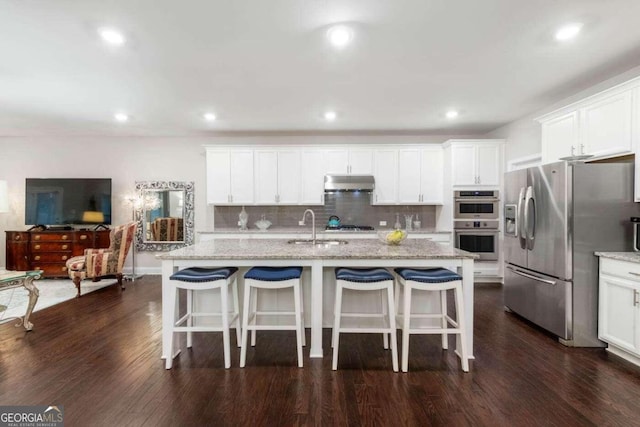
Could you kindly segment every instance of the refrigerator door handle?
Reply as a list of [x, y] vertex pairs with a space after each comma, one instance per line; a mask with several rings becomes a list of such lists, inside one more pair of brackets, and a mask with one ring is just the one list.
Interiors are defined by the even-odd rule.
[[516, 274], [536, 281], [550, 285], [556, 285], [557, 282], [552, 280], [543, 279], [535, 276], [516, 269], [513, 267], [507, 265], [506, 268], [512, 271]]
[[518, 200], [516, 218], [516, 237], [518, 238], [521, 249], [526, 249], [526, 239], [523, 225], [525, 225], [523, 219], [522, 208], [523, 204], [522, 202], [524, 198], [525, 194], [525, 189], [523, 186], [520, 190]]
[[[526, 248], [530, 250], [534, 249], [535, 229], [536, 225], [535, 204], [535, 200], [533, 197], [533, 187], [529, 186], [526, 191], [525, 200], [524, 210], [525, 212], [524, 216], [525, 220], [525, 230]], [[533, 204], [533, 218], [529, 217], [530, 209], [532, 202]]]

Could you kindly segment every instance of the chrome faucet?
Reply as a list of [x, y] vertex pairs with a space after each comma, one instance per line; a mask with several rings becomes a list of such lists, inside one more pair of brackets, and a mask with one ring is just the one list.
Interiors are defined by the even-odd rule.
[[300, 225], [305, 225], [305, 221], [306, 215], [307, 213], [311, 213], [312, 221], [312, 243], [315, 244], [316, 240], [316, 234], [315, 219], [315, 215], [314, 211], [310, 209], [306, 209], [303, 214], [303, 217], [300, 223]]

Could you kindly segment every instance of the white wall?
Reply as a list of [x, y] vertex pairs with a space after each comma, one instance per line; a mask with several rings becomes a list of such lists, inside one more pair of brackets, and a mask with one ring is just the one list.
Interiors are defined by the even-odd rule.
[[[8, 180], [11, 212], [7, 214], [0, 214], [0, 267], [5, 263], [5, 230], [27, 230], [24, 221], [24, 206], [25, 178], [67, 177], [71, 178], [98, 177], [112, 178], [112, 223], [116, 225], [129, 221], [133, 216], [126, 199], [135, 192], [135, 181], [163, 180], [195, 182], [195, 231], [213, 229], [213, 208], [206, 204], [205, 144], [382, 144], [441, 143], [451, 138], [462, 138], [458, 135], [428, 136], [400, 135], [370, 135], [350, 136], [268, 136], [203, 138], [79, 137], [0, 137], [0, 180]], [[160, 264], [153, 253], [145, 252], [136, 254], [136, 273], [159, 272]]]
[[635, 77], [640, 76], [640, 67], [636, 67], [623, 73], [610, 78], [572, 95], [543, 109], [494, 130], [484, 135], [483, 138], [502, 138], [506, 140], [505, 149], [505, 170], [507, 170], [506, 165], [510, 160], [541, 153], [541, 127], [539, 123], [535, 121], [535, 118], [582, 99], [622, 83]]

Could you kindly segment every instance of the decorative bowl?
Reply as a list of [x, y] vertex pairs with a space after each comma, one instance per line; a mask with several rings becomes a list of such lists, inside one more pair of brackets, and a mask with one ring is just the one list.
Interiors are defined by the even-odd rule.
[[262, 231], [266, 231], [272, 224], [271, 221], [264, 219], [262, 219], [255, 222], [255, 226], [260, 230]]
[[388, 245], [399, 245], [407, 236], [407, 231], [399, 229], [394, 230], [390, 230], [378, 231], [377, 234], [380, 241]]

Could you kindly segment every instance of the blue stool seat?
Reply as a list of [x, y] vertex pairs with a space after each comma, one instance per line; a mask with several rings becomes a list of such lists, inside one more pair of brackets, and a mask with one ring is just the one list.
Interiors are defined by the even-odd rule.
[[234, 267], [220, 268], [213, 268], [191, 267], [179, 271], [170, 276], [170, 280], [177, 280], [187, 282], [207, 282], [227, 279], [239, 269]]
[[444, 283], [446, 282], [462, 280], [461, 276], [445, 268], [423, 269], [397, 268], [393, 270], [404, 279], [424, 283]]
[[245, 279], [250, 279], [262, 281], [282, 281], [294, 279], [298, 279], [301, 277], [302, 267], [253, 267], [244, 275]]
[[346, 268], [342, 267], [335, 270], [336, 279], [352, 282], [365, 283], [370, 283], [393, 280], [393, 276], [384, 268], [363, 268], [359, 269], [353, 268]]

